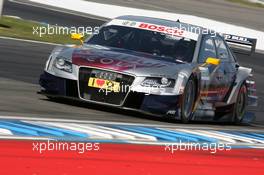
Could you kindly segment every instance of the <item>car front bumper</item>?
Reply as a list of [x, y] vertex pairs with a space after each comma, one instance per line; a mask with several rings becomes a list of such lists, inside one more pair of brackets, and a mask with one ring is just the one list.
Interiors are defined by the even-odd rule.
[[[156, 115], [168, 116], [173, 116], [177, 118], [179, 111], [179, 105], [180, 95], [169, 96], [163, 95], [156, 95], [133, 91], [129, 91], [125, 96], [119, 106], [113, 103], [100, 100], [96, 100], [98, 98], [94, 98], [95, 100], [91, 100], [84, 99], [80, 96], [80, 92], [77, 80], [72, 80], [55, 76], [45, 71], [40, 77], [39, 83], [42, 88], [41, 93], [50, 96], [60, 97], [65, 98], [69, 98], [83, 101], [93, 103], [104, 105], [133, 110], [140, 111]], [[108, 96], [110, 97], [105, 96], [105, 98], [115, 98], [115, 96]], [[97, 96], [96, 92], [93, 92], [93, 95]]]

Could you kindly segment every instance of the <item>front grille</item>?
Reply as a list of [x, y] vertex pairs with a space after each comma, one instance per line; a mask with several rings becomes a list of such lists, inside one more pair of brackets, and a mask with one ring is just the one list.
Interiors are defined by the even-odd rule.
[[[102, 70], [83, 67], [82, 66], [79, 70], [79, 87], [80, 97], [86, 100], [89, 100], [99, 102], [107, 103], [117, 105], [121, 105], [123, 102], [126, 96], [129, 91], [130, 86], [131, 86], [134, 80], [133, 76], [117, 73], [115, 72]], [[89, 80], [91, 78], [95, 78], [107, 80], [117, 82], [120, 84], [120, 91], [118, 92], [108, 91], [107, 93], [105, 89], [102, 89], [88, 86]]]

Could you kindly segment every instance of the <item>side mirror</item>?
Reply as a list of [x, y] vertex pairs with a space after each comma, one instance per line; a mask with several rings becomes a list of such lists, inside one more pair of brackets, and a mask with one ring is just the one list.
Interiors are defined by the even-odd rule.
[[209, 57], [208, 57], [206, 61], [207, 64], [209, 64], [217, 66], [221, 63], [220, 59]]
[[84, 36], [82, 34], [74, 33], [72, 34], [71, 35], [71, 39], [75, 40], [79, 40], [81, 43], [82, 45], [83, 43]]

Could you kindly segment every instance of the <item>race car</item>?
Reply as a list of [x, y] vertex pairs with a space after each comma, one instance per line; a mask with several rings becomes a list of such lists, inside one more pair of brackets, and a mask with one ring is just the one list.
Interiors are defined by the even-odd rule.
[[[251, 69], [240, 66], [234, 53], [226, 41], [236, 44], [254, 46], [253, 40], [242, 37], [205, 32], [204, 28], [176, 21], [138, 16], [121, 16], [110, 21], [101, 26], [99, 33], [93, 35], [84, 41], [82, 40], [83, 36], [79, 34], [72, 34], [72, 38], [81, 40], [81, 45], [71, 45], [57, 46], [52, 52], [47, 61], [44, 72], [40, 77], [41, 93], [50, 98], [64, 98], [77, 99], [82, 101], [142, 112], [148, 114], [173, 118], [186, 123], [193, 120], [228, 121], [240, 123], [245, 115], [247, 106], [255, 106], [257, 102], [256, 89]], [[197, 30], [189, 31], [190, 26]]]

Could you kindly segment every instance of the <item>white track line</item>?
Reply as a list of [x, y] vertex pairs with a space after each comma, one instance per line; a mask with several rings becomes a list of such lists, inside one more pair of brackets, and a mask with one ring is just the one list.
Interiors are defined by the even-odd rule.
[[79, 127], [77, 127], [70, 123], [59, 123], [43, 122], [31, 122], [29, 123], [37, 124], [43, 126], [43, 125], [46, 126], [53, 126], [58, 127], [63, 129], [67, 129], [79, 132], [85, 133], [89, 135], [88, 137], [91, 138], [100, 138], [109, 139], [113, 139], [113, 137], [109, 134], [101, 133], [94, 131]]
[[[122, 122], [102, 121], [97, 121], [79, 120], [69, 119], [65, 119], [47, 118], [49, 117], [43, 118], [31, 117], [11, 116], [0, 116], [0, 119], [8, 119], [21, 120], [25, 122], [30, 121], [35, 121], [54, 122], [72, 123], [81, 124], [101, 124], [120, 125], [140, 126], [159, 127], [163, 128], [162, 127], [170, 129], [178, 129], [176, 128], [183, 129], [193, 129], [212, 130], [218, 130], [216, 129], [223, 130], [228, 130], [228, 131], [232, 130], [236, 130], [241, 129], [240, 127], [234, 128], [224, 128], [219, 125], [218, 127], [198, 126], [199, 125], [195, 126], [195, 125], [190, 126], [182, 124], [178, 125], [175, 126], [175, 125], [169, 123], [167, 124], [150, 124], [134, 123]], [[258, 131], [260, 130], [254, 129], [243, 128], [243, 131], [254, 132]]]
[[140, 140], [157, 141], [156, 137], [151, 136], [137, 133], [132, 133], [132, 132], [115, 129], [110, 128], [106, 127], [98, 126], [87, 124], [83, 124], [65, 123], [61, 123], [33, 121], [22, 121], [24, 122], [32, 124], [34, 124], [42, 126], [53, 126], [65, 129], [67, 129], [81, 132], [86, 133], [89, 135], [89, 139], [96, 139], [100, 138], [109, 139], [124, 139], [122, 138], [133, 140]]
[[212, 138], [218, 139], [218, 140], [230, 143], [237, 143], [236, 141], [230, 138], [228, 138], [221, 136], [215, 134], [209, 131], [197, 130], [192, 130], [180, 129], [175, 130], [178, 131], [189, 133], [198, 135], [207, 137]]
[[93, 125], [97, 128], [99, 128], [105, 132], [113, 132], [113, 135], [118, 135], [119, 137], [121, 136], [126, 138], [127, 139], [131, 139], [133, 140], [138, 139], [136, 140], [142, 139], [146, 140], [146, 139], [150, 141], [157, 141], [156, 137], [151, 136], [142, 134], [136, 133], [131, 132], [117, 129], [109, 128], [110, 127], [97, 126]]
[[0, 129], [0, 135], [13, 135], [13, 133], [9, 130], [1, 128]]
[[121, 130], [113, 131], [109, 130], [110, 128], [105, 127], [101, 128], [96, 126], [97, 125], [85, 125], [75, 124], [71, 124], [74, 126], [78, 128], [83, 128], [93, 131], [106, 134], [112, 135], [113, 138], [118, 139], [128, 139], [133, 140], [137, 137], [132, 136], [128, 134], [125, 134], [121, 133]]
[[253, 139], [255, 138], [250, 138], [246, 137], [233, 134], [226, 133], [218, 131], [215, 131], [215, 132], [220, 134], [224, 137], [232, 138], [246, 142], [251, 143], [255, 143], [255, 142], [264, 144], [264, 141], [263, 140]]
[[7, 136], [3, 135], [0, 135], [0, 139], [16, 140], [28, 140], [33, 141], [31, 140], [41, 141], [45, 141], [49, 140], [52, 141], [56, 139], [53, 139], [45, 137], [35, 137], [23, 136], [19, 136], [5, 135]]
[[252, 144], [256, 143], [255, 142], [248, 138], [242, 137], [235, 135], [231, 135], [221, 132], [216, 131], [212, 131], [213, 134], [214, 132], [214, 134], [219, 136], [222, 137], [233, 139], [238, 141], [239, 142], [240, 141]]

